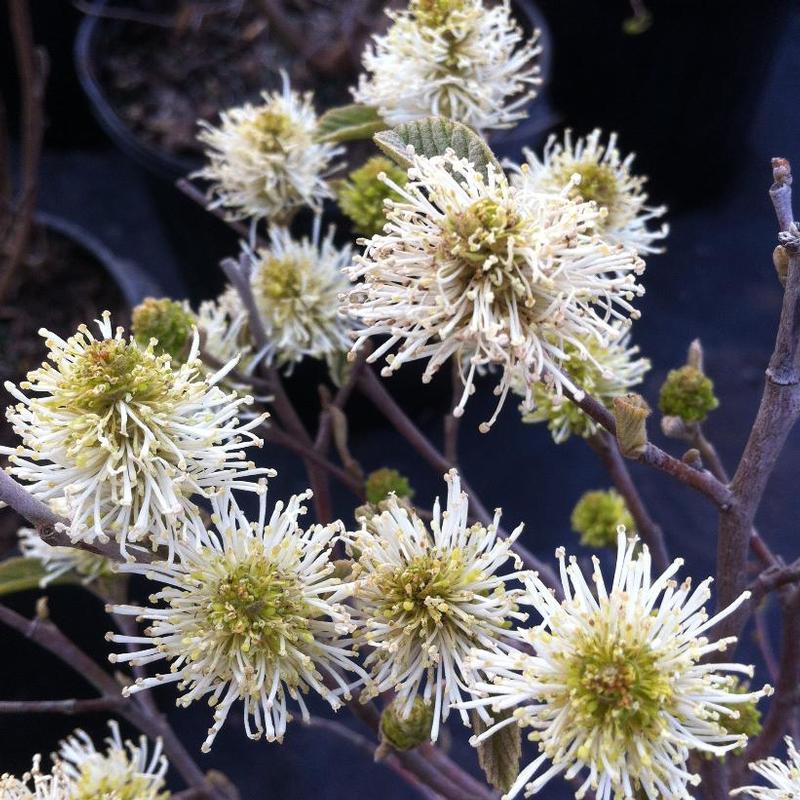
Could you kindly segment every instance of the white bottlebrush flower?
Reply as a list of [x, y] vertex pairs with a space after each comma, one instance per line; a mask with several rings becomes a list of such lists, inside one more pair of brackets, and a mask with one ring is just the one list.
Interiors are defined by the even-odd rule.
[[71, 800], [71, 784], [65, 772], [63, 763], [56, 762], [51, 773], [47, 774], [41, 771], [41, 756], [37, 754], [33, 759], [33, 768], [20, 779], [6, 773], [0, 776], [0, 800]]
[[364, 279], [350, 293], [347, 311], [361, 323], [355, 349], [371, 336], [388, 337], [367, 360], [374, 361], [399, 343], [398, 351], [389, 357], [382, 374], [389, 375], [410, 359], [429, 358], [423, 378], [427, 382], [449, 357], [455, 357], [463, 369], [464, 393], [453, 413], [460, 415], [472, 390], [476, 369], [495, 366], [502, 369], [497, 410], [483, 431], [493, 422], [514, 379], [527, 385], [546, 379], [560, 396], [565, 387], [580, 396], [580, 391], [561, 367], [568, 346], [582, 348], [589, 338], [604, 346], [620, 337], [619, 325], [638, 315], [629, 302], [644, 291], [635, 278], [645, 267], [632, 251], [607, 245], [591, 233], [599, 212], [593, 204], [574, 201], [561, 194], [524, 193], [510, 185], [504, 175], [489, 167], [487, 176], [451, 152], [429, 159], [415, 155], [405, 188], [387, 181], [402, 198], [401, 202], [388, 201], [385, 233], [371, 237], [350, 276]]
[[345, 268], [352, 261], [350, 245], [339, 248], [333, 243], [334, 229], [330, 228], [326, 236], [321, 238], [321, 219], [316, 217], [311, 238], [293, 239], [287, 228], [272, 227], [268, 247], [252, 249], [245, 246], [243, 256], [250, 276], [255, 303], [259, 311], [268, 343], [266, 350], [258, 355], [277, 367], [289, 367], [307, 357], [328, 361], [350, 349], [352, 321], [341, 313], [342, 302], [340, 296], [351, 287]]
[[197, 317], [197, 327], [201, 337], [201, 346], [204, 354], [209, 356], [221, 366], [238, 357], [237, 370], [246, 373], [252, 361], [250, 340], [247, 330], [247, 313], [243, 308], [236, 290], [229, 286], [214, 300], [203, 301], [198, 308]]
[[[630, 345], [629, 336], [625, 332], [619, 340], [600, 345], [590, 338], [579, 347], [571, 343], [564, 348], [566, 357], [561, 364], [576, 386], [611, 409], [614, 398], [629, 393], [633, 387], [641, 383], [650, 366], [649, 359], [638, 357], [639, 347]], [[590, 437], [599, 430], [597, 424], [580, 408], [565, 397], [554, 392], [546, 382], [526, 384], [521, 380], [515, 382], [513, 389], [525, 399], [519, 406], [525, 422], [546, 422], [555, 442], [562, 443], [572, 435]]]
[[207, 165], [195, 175], [210, 181], [211, 208], [222, 207], [234, 219], [254, 218], [280, 222], [286, 220], [296, 208], [305, 205], [318, 210], [323, 200], [333, 196], [326, 177], [335, 167], [331, 161], [343, 151], [342, 147], [316, 141], [317, 117], [313, 107], [311, 92], [302, 95], [291, 90], [285, 73], [282, 91], [263, 95], [263, 103], [259, 105], [248, 104], [222, 112], [219, 128], [201, 121], [200, 141], [206, 146]]
[[[474, 646], [497, 652], [506, 647], [503, 641], [514, 621], [528, 617], [518, 612], [516, 604], [519, 589], [506, 588], [506, 582], [518, 579], [520, 572], [501, 572], [511, 558], [517, 571], [522, 564], [510, 549], [522, 529], [522, 524], [506, 539], [498, 538], [499, 509], [491, 526], [468, 523], [468, 498], [461, 490], [459, 475], [453, 470], [445, 476], [448, 486], [447, 508], [442, 512], [437, 497], [430, 528], [392, 494], [385, 503], [383, 512], [362, 520], [362, 529], [349, 535], [349, 546], [355, 555], [355, 596], [359, 627], [356, 640], [371, 650], [364, 661], [373, 678], [364, 693], [364, 698], [386, 691], [397, 691], [394, 709], [401, 717], [411, 715], [417, 695], [433, 706], [431, 740], [437, 739], [441, 721], [447, 719], [452, 705], [461, 701], [463, 689], [476, 675], [466, 662]], [[463, 722], [469, 724], [468, 714], [460, 712]]]
[[307, 512], [302, 502], [312, 495], [309, 491], [277, 504], [268, 518], [265, 493], [261, 493], [258, 517], [252, 524], [239, 508], [230, 492], [212, 499], [214, 530], [205, 531], [200, 544], [178, 542], [174, 563], [122, 565], [121, 571], [142, 574], [164, 585], [150, 598], [152, 607], [115, 606], [110, 610], [150, 621], [144, 636], [108, 635], [111, 641], [142, 646], [137, 652], [112, 655], [110, 660], [141, 665], [166, 659], [171, 664], [168, 671], [140, 680], [123, 691], [127, 694], [176, 681], [180, 693], [177, 704], [183, 707], [206, 696], [214, 710], [214, 722], [201, 749], [207, 753], [235, 701], [242, 700], [244, 728], [250, 739], [282, 740], [290, 718], [289, 701], [294, 699], [304, 720], [309, 717], [303, 695], [315, 691], [335, 709], [350, 695], [345, 673], [360, 670], [353, 661], [347, 636], [353, 628], [347, 608], [341, 602], [352, 590], [335, 576], [331, 549], [340, 531], [340, 523], [301, 529], [298, 519]]
[[81, 576], [83, 583], [88, 585], [103, 574], [111, 574], [111, 564], [107, 558], [82, 549], [71, 547], [52, 546], [43, 541], [35, 529], [23, 527], [18, 530], [19, 547], [24, 557], [39, 560], [44, 567], [45, 575], [40, 581], [40, 587], [44, 588], [68, 573], [73, 572]]
[[165, 777], [168, 767], [167, 759], [162, 754], [161, 740], [156, 741], [150, 753], [147, 737], [141, 736], [138, 743], [122, 740], [118, 724], [110, 720], [111, 735], [107, 738], [105, 751], [98, 751], [87, 734], [79, 729], [61, 743], [57, 755], [71, 784], [69, 793], [63, 800], [163, 800], [167, 800], [171, 794], [166, 789]]
[[796, 800], [800, 795], [800, 757], [792, 739], [787, 736], [784, 740], [787, 746], [788, 761], [784, 762], [777, 758], [773, 757], [749, 763], [749, 768], [768, 781], [771, 786], [748, 786], [740, 787], [732, 791], [731, 795], [745, 794], [757, 800]]
[[557, 551], [565, 600], [561, 601], [535, 576], [526, 579], [525, 603], [532, 605], [544, 621], [522, 634], [534, 654], [475, 652], [475, 665], [488, 677], [470, 687], [476, 698], [464, 705], [514, 713], [473, 740], [479, 743], [508, 723], [533, 728], [529, 738], [539, 743], [540, 755], [524, 768], [505, 797], [512, 798], [525, 788], [526, 797], [537, 793], [558, 773], [571, 780], [588, 771], [575, 796], [581, 798], [590, 788], [599, 800], [638, 798], [640, 788], [649, 799], [691, 800], [689, 786], [699, 784], [699, 777], [690, 773], [686, 762], [692, 749], [719, 756], [742, 746], [748, 736], [727, 733], [724, 720], [737, 717], [736, 705], [751, 702], [772, 691], [739, 692], [733, 672], [752, 676], [752, 667], [734, 663], [708, 663], [703, 657], [726, 649], [736, 637], [710, 641], [705, 633], [747, 599], [749, 592], [710, 619], [703, 606], [710, 597], [710, 577], [692, 591], [690, 578], [679, 586], [673, 577], [683, 563], [679, 559], [653, 581], [649, 551], [644, 545], [637, 555], [637, 539], [628, 540], [620, 527], [616, 568], [609, 588], [595, 556], [591, 590], [574, 557], [567, 564], [562, 547]]
[[541, 81], [536, 60], [541, 50], [537, 43], [538, 30], [527, 43], [512, 15], [509, 0], [489, 5], [480, 0], [412, 0], [407, 10], [386, 11], [392, 22], [387, 34], [375, 37], [364, 53], [362, 60], [365, 71], [353, 93], [356, 102], [376, 107], [390, 126], [433, 115], [450, 117], [479, 130], [508, 128], [527, 115], [526, 108]]
[[606, 211], [596, 224], [598, 232], [611, 243], [620, 243], [641, 253], [656, 253], [664, 250], [656, 244], [667, 236], [669, 226], [650, 227], [651, 223], [666, 214], [666, 206], [653, 207], [647, 204], [648, 195], [643, 191], [647, 178], [631, 173], [634, 154], [622, 157], [617, 147], [617, 136], [613, 132], [606, 143], [601, 142], [602, 131], [596, 129], [587, 137], [573, 140], [571, 131], [567, 130], [562, 143], [554, 134], [548, 139], [541, 159], [529, 149], [524, 150], [527, 164], [512, 177], [512, 183], [526, 190], [552, 192], [569, 187], [570, 196], [594, 202]]
[[4, 386], [19, 402], [5, 413], [23, 443], [15, 448], [0, 448], [9, 458], [9, 472], [29, 484], [26, 488], [43, 501], [57, 504], [69, 521], [68, 532], [73, 541], [118, 540], [124, 554], [130, 541], [171, 546], [197, 523], [199, 513], [192, 496], [208, 496], [227, 486], [253, 491], [255, 485], [245, 479], [271, 472], [246, 461], [243, 446], [262, 444], [251, 430], [264, 420], [261, 416], [241, 425], [236, 414], [253, 399], [225, 392], [216, 385], [236, 362], [232, 362], [211, 377], [203, 377], [196, 333], [186, 362], [173, 369], [169, 354], [156, 355], [151, 344], [144, 348], [125, 336], [122, 328], [113, 329], [107, 311], [98, 323], [101, 338], [96, 338], [84, 324], [67, 341], [43, 329], [51, 362], [32, 372], [19, 388], [8, 382]]

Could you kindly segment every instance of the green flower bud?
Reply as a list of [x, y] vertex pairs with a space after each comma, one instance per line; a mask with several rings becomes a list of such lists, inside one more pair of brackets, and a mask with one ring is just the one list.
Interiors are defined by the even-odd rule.
[[365, 236], [371, 236], [381, 232], [385, 223], [384, 199], [400, 200], [400, 196], [378, 178], [379, 174], [384, 173], [399, 186], [404, 186], [407, 180], [406, 172], [386, 158], [377, 156], [369, 159], [364, 165], [350, 173], [347, 179], [339, 183], [337, 191], [338, 201], [342, 211], [352, 222], [357, 232]]
[[718, 407], [719, 403], [714, 393], [713, 381], [696, 368], [689, 364], [678, 369], [670, 371], [660, 391], [659, 407], [664, 415], [681, 417], [685, 422], [702, 422], [710, 411]]
[[634, 530], [634, 522], [623, 497], [613, 489], [605, 491], [600, 490], [585, 492], [574, 507], [571, 517], [571, 524], [574, 531], [580, 535], [580, 544], [594, 548], [616, 547], [618, 525], [623, 525], [629, 533]]
[[[738, 717], [720, 716], [720, 723], [729, 734], [746, 735], [749, 739], [756, 736], [762, 731], [761, 714], [756, 701], [750, 700], [744, 703], [733, 704], [729, 706], [734, 712], [738, 712]], [[741, 681], [737, 678], [734, 686], [729, 690], [733, 693], [744, 694], [750, 692], [749, 683]], [[743, 746], [732, 751], [732, 755], [740, 755], [745, 751]]]
[[464, 0], [411, 0], [410, 9], [415, 18], [420, 24], [433, 28], [444, 27], [448, 22], [452, 13], [464, 10], [465, 4]]
[[365, 488], [366, 497], [368, 502], [376, 505], [387, 498], [391, 492], [399, 498], [413, 498], [414, 492], [407, 478], [394, 469], [386, 468], [381, 468], [369, 474], [366, 481]]
[[159, 341], [154, 351], [160, 354], [164, 353], [169, 354], [174, 361], [183, 361], [192, 335], [192, 330], [196, 319], [186, 303], [164, 298], [158, 299], [149, 297], [133, 309], [131, 329], [137, 343], [145, 347], [153, 337]]
[[425, 702], [421, 697], [415, 697], [409, 716], [404, 719], [399, 716], [396, 702], [386, 707], [381, 714], [380, 731], [382, 740], [396, 750], [401, 751], [411, 750], [429, 740], [433, 719], [433, 710], [430, 704]]

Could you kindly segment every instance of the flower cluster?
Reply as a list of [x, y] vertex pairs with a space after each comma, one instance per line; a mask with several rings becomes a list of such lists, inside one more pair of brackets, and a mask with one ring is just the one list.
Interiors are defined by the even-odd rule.
[[321, 237], [321, 219], [316, 217], [311, 238], [294, 239], [287, 228], [271, 227], [269, 246], [253, 249], [245, 246], [243, 255], [251, 280], [253, 296], [268, 343], [264, 351], [258, 355], [271, 364], [289, 367], [307, 357], [329, 361], [347, 351], [350, 345], [351, 322], [340, 311], [340, 295], [351, 287], [344, 267], [351, 262], [351, 247], [338, 248], [333, 242], [335, 230], [330, 228], [325, 238]]
[[112, 800], [167, 800], [170, 795], [165, 786], [165, 777], [168, 767], [167, 759], [162, 753], [161, 740], [156, 741], [151, 753], [145, 736], [140, 736], [138, 744], [122, 740], [117, 722], [109, 721], [111, 734], [106, 740], [106, 751], [98, 751], [91, 739], [85, 732], [79, 729], [62, 742], [57, 755], [70, 785], [69, 792], [63, 800], [98, 800], [103, 797]]
[[748, 598], [748, 592], [710, 619], [703, 606], [710, 597], [709, 578], [692, 591], [689, 578], [678, 587], [673, 577], [683, 562], [678, 558], [662, 575], [652, 579], [649, 549], [619, 532], [617, 560], [611, 585], [605, 582], [598, 559], [594, 557], [593, 592], [573, 557], [568, 564], [562, 547], [557, 551], [564, 597], [560, 602], [536, 575], [525, 578], [524, 602], [531, 604], [542, 619], [541, 624], [519, 634], [531, 651], [476, 652], [473, 663], [487, 676], [471, 688], [476, 698], [462, 705], [512, 713], [476, 738], [478, 744], [506, 725], [516, 724], [533, 729], [530, 738], [539, 744], [540, 755], [523, 769], [506, 796], [511, 799], [524, 789], [527, 797], [537, 793], [558, 773], [570, 780], [587, 771], [576, 795], [581, 798], [590, 788], [599, 800], [615, 797], [636, 798], [640, 790], [651, 800], [664, 797], [691, 800], [690, 786], [699, 783], [699, 777], [689, 772], [687, 761], [692, 750], [720, 756], [741, 747], [747, 736], [726, 732], [725, 719], [737, 717], [736, 705], [751, 702], [772, 691], [769, 687], [753, 692], [739, 692], [733, 672], [752, 676], [752, 668], [734, 663], [706, 662], [704, 656], [723, 651], [736, 640], [732, 637], [711, 641], [704, 634]]
[[178, 543], [173, 563], [122, 565], [121, 571], [142, 574], [164, 586], [151, 597], [152, 607], [114, 606], [112, 611], [150, 621], [144, 637], [110, 634], [111, 641], [141, 648], [111, 656], [112, 661], [142, 665], [167, 659], [170, 670], [141, 680], [124, 690], [126, 694], [175, 682], [182, 693], [177, 704], [184, 706], [207, 696], [215, 717], [202, 749], [208, 751], [237, 699], [243, 702], [243, 723], [249, 738], [282, 741], [290, 718], [289, 701], [296, 703], [304, 720], [309, 716], [303, 696], [311, 690], [337, 709], [351, 691], [345, 675], [351, 671], [366, 676], [354, 661], [348, 637], [354, 627], [344, 601], [352, 588], [335, 576], [331, 549], [340, 534], [341, 523], [300, 528], [300, 521], [309, 492], [292, 497], [286, 505], [279, 501], [267, 517], [266, 493], [262, 490], [256, 523], [247, 520], [230, 492], [212, 499], [214, 527], [203, 531], [198, 543]]
[[566, 390], [579, 397], [582, 391], [564, 367], [568, 347], [581, 358], [591, 358], [585, 342], [593, 340], [600, 349], [618, 341], [630, 318], [638, 316], [630, 301], [644, 291], [635, 278], [645, 267], [633, 251], [603, 242], [593, 232], [600, 214], [595, 204], [568, 199], [565, 192], [547, 194], [516, 188], [489, 164], [486, 174], [451, 152], [431, 158], [410, 154], [413, 162], [405, 188], [387, 181], [402, 198], [401, 202], [388, 201], [386, 232], [372, 236], [350, 273], [353, 279], [363, 279], [350, 293], [346, 310], [360, 322], [355, 349], [371, 336], [387, 336], [368, 359], [373, 362], [399, 343], [398, 351], [388, 357], [383, 373], [387, 376], [412, 359], [429, 358], [423, 379], [428, 380], [452, 356], [461, 367], [464, 390], [454, 414], [462, 414], [478, 369], [498, 366], [503, 372], [496, 392], [501, 396], [493, 418], [481, 428], [486, 431], [494, 420], [512, 384], [522, 388], [526, 409], [533, 408], [533, 386], [543, 380], [557, 397]]
[[246, 461], [241, 447], [262, 444], [251, 430], [263, 422], [264, 414], [241, 425], [236, 414], [253, 399], [226, 393], [216, 385], [236, 362], [232, 362], [209, 378], [204, 377], [198, 354], [198, 338], [195, 334], [186, 362], [174, 368], [169, 354], [156, 355], [154, 339], [144, 348], [118, 328], [114, 332], [107, 311], [98, 323], [100, 338], [96, 338], [84, 324], [67, 341], [43, 329], [51, 362], [29, 374], [19, 388], [8, 382], [5, 387], [19, 402], [7, 409], [7, 417], [22, 441], [20, 446], [0, 448], [10, 458], [9, 472], [27, 482], [33, 495], [58, 507], [69, 520], [68, 532], [73, 542], [118, 541], [124, 554], [129, 543], [143, 542], [171, 548], [199, 524], [199, 511], [192, 497], [213, 495], [224, 486], [251, 490], [256, 486], [245, 479], [271, 472]]
[[800, 756], [791, 737], [785, 737], [788, 756], [788, 763], [773, 757], [758, 761], [749, 764], [750, 769], [766, 779], [772, 785], [768, 787], [758, 786], [747, 786], [738, 788], [731, 792], [732, 795], [745, 794], [757, 800], [792, 800], [800, 795]]
[[432, 115], [440, 115], [458, 120], [478, 130], [509, 127], [527, 115], [526, 108], [541, 81], [536, 59], [540, 52], [537, 42], [538, 32], [527, 43], [511, 14], [509, 0], [489, 6], [481, 0], [412, 0], [406, 10], [386, 11], [392, 22], [387, 34], [375, 37], [361, 59], [365, 70], [352, 94], [357, 102], [376, 107], [390, 126]]
[[335, 168], [332, 160], [342, 152], [337, 146], [316, 141], [317, 118], [310, 94], [300, 95], [290, 89], [285, 73], [282, 91], [263, 95], [263, 104], [255, 106], [250, 103], [223, 111], [218, 129], [204, 122], [198, 139], [206, 145], [208, 164], [195, 175], [211, 182], [210, 194], [213, 199], [210, 207], [223, 207], [232, 219], [251, 218], [282, 222], [298, 207], [304, 205], [319, 209], [323, 200], [333, 196], [325, 177]]
[[567, 187], [571, 196], [594, 202], [604, 211], [595, 226], [610, 243], [620, 243], [642, 253], [660, 252], [657, 242], [664, 239], [669, 231], [666, 224], [652, 230], [648, 223], [663, 216], [667, 208], [647, 205], [648, 196], [644, 191], [645, 177], [632, 174], [633, 153], [623, 159], [617, 147], [615, 134], [610, 135], [606, 144], [601, 143], [602, 131], [595, 129], [588, 137], [573, 140], [570, 130], [566, 131], [562, 142], [554, 135], [547, 140], [541, 160], [533, 151], [525, 149], [526, 163], [523, 168], [517, 168], [513, 180], [516, 185], [534, 191], [560, 191]]
[[[445, 475], [449, 490], [445, 512], [436, 499], [430, 530], [417, 515], [390, 495], [384, 511], [363, 522], [361, 530], [349, 535], [348, 543], [356, 559], [353, 574], [358, 626], [355, 640], [370, 650], [364, 662], [373, 679], [362, 695], [365, 699], [393, 689], [397, 694], [394, 709], [400, 719], [410, 718], [418, 696], [433, 707], [429, 737], [436, 741], [442, 720], [446, 720], [452, 707], [463, 700], [462, 688], [476, 678], [467, 658], [474, 647], [482, 647], [491, 652], [506, 652], [503, 638], [514, 622], [527, 618], [517, 610], [518, 589], [508, 589], [505, 583], [519, 578], [520, 572], [500, 572], [510, 559], [518, 570], [521, 564], [510, 548], [522, 530], [521, 524], [507, 539], [498, 538], [499, 510], [490, 526], [468, 524], [468, 501], [455, 470]], [[470, 721], [464, 710], [459, 712], [465, 725]]]
[[111, 572], [111, 564], [107, 558], [79, 548], [55, 546], [50, 545], [43, 540], [35, 529], [23, 527], [18, 530], [19, 547], [24, 557], [39, 560], [44, 570], [44, 575], [40, 581], [40, 587], [44, 588], [48, 585], [71, 573], [79, 575], [83, 584], [88, 585], [98, 578]]
[[165, 777], [168, 767], [167, 759], [161, 754], [162, 744], [157, 740], [150, 754], [147, 738], [141, 736], [138, 744], [122, 740], [117, 722], [109, 721], [111, 736], [106, 739], [106, 751], [98, 751], [87, 734], [79, 729], [60, 744], [59, 752], [53, 755], [53, 770], [48, 774], [41, 772], [41, 755], [34, 756], [33, 769], [20, 780], [7, 774], [0, 777], [0, 799], [10, 800], [168, 800], [170, 793], [165, 786]]

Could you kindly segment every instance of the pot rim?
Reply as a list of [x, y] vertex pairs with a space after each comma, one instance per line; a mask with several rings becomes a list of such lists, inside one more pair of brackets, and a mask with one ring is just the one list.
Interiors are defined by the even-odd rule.
[[[97, 14], [87, 14], [79, 25], [74, 48], [75, 67], [81, 85], [89, 100], [93, 113], [110, 138], [128, 155], [147, 169], [161, 176], [166, 175], [173, 181], [186, 176], [202, 166], [199, 161], [172, 155], [144, 141], [135, 134], [109, 102], [107, 94], [98, 77], [95, 54], [96, 36], [102, 17]], [[545, 106], [545, 99], [542, 95], [549, 79], [552, 62], [552, 40], [546, 19], [534, 0], [510, 0], [518, 15], [518, 21], [524, 15], [530, 29], [539, 29], [542, 52], [539, 58], [542, 82], [538, 97], [532, 103], [532, 113], [513, 128], [497, 132], [497, 139], [512, 138], [515, 131], [522, 135], [522, 129], [528, 122], [536, 121], [536, 105]], [[554, 118], [547, 108], [540, 108], [544, 112], [544, 119], [537, 122], [534, 131], [524, 135], [531, 135], [552, 126]], [[108, 0], [97, 0], [94, 8], [101, 9], [108, 4]]]
[[139, 304], [146, 296], [161, 297], [163, 293], [157, 282], [143, 271], [136, 263], [116, 256], [105, 244], [79, 224], [54, 214], [39, 211], [34, 215], [36, 224], [54, 231], [78, 244], [92, 256], [114, 281], [120, 290], [126, 303], [132, 308]]

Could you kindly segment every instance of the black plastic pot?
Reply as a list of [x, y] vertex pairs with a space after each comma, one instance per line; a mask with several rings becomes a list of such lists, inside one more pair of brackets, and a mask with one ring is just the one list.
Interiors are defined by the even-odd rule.
[[128, 305], [132, 308], [148, 296], [160, 296], [162, 292], [159, 283], [140, 269], [135, 263], [117, 258], [105, 245], [79, 225], [58, 216], [42, 212], [38, 212], [35, 218], [38, 225], [48, 228], [77, 243], [85, 250], [92, 255], [94, 259], [108, 273], [109, 277], [118, 287]]
[[596, 126], [619, 132], [622, 148], [638, 152], [637, 168], [651, 176], [650, 192], [655, 200], [686, 207], [707, 200], [738, 172], [748, 146], [748, 138], [777, 39], [793, 5], [787, 0], [769, 0], [759, 3], [718, 0], [645, 0], [653, 22], [644, 32], [632, 35], [623, 30], [623, 22], [632, 15], [629, 1], [588, 2], [584, 0], [538, 0], [552, 31], [554, 59], [550, 93], [552, 102], [570, 126], [582, 133]]
[[177, 189], [175, 182], [199, 168], [199, 163], [174, 157], [137, 138], [111, 105], [99, 81], [95, 55], [97, 44], [102, 33], [101, 20], [98, 16], [87, 16], [80, 25], [74, 51], [77, 74], [94, 114], [104, 131], [117, 147], [142, 168], [155, 205], [165, 227], [179, 264], [179, 273], [166, 283], [186, 286], [186, 296], [195, 303], [214, 296], [223, 288], [224, 279], [218, 265], [222, 259], [236, 253], [238, 246], [237, 236], [231, 229]]
[[[201, 166], [198, 161], [173, 156], [137, 138], [112, 106], [98, 78], [97, 45], [102, 35], [102, 18], [88, 15], [80, 26], [75, 45], [75, 62], [78, 75], [93, 111], [103, 129], [117, 146], [145, 170], [154, 201], [167, 229], [182, 270], [181, 277], [191, 299], [197, 301], [214, 295], [222, 287], [222, 276], [218, 268], [219, 260], [237, 251], [237, 236], [222, 222], [214, 218], [180, 192], [174, 185], [176, 180], [186, 176]], [[496, 133], [492, 138], [492, 146], [500, 157], [518, 158], [521, 146], [537, 146], [544, 132], [556, 122], [546, 94], [552, 51], [546, 20], [531, 0], [518, 0], [514, 4], [518, 19], [528, 35], [535, 28], [539, 28], [543, 52], [541, 59], [543, 84], [538, 97], [530, 104], [530, 117], [513, 129]]]

